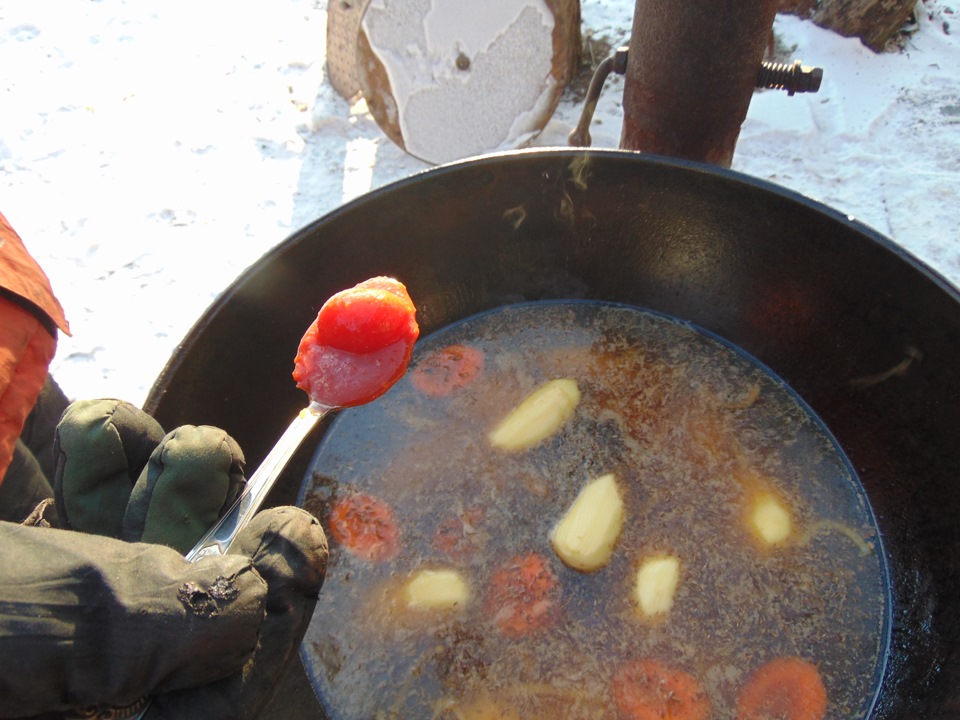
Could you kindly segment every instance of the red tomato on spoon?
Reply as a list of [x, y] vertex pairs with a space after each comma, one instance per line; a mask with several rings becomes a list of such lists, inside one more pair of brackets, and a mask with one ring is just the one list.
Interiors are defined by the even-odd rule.
[[415, 317], [416, 309], [404, 285], [393, 278], [376, 277], [336, 294], [324, 303], [317, 316], [302, 338], [295, 361], [293, 376], [300, 388], [306, 391], [312, 401], [330, 407], [351, 407], [369, 402], [386, 392], [406, 372], [419, 331]]

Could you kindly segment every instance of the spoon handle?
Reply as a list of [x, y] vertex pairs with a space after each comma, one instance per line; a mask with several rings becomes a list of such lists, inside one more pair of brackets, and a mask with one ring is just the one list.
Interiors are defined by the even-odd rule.
[[188, 561], [194, 562], [204, 557], [225, 554], [238, 533], [246, 526], [260, 507], [289, 460], [312, 429], [332, 408], [312, 401], [309, 406], [305, 408], [297, 415], [248, 481], [244, 491], [227, 512], [223, 515], [185, 556]]

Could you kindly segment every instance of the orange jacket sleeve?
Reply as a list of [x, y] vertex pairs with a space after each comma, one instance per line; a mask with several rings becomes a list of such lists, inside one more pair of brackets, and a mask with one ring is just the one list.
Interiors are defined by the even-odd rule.
[[34, 258], [28, 252], [21, 239], [4, 216], [0, 212], [0, 287], [29, 302], [38, 309], [62, 331], [69, 335], [69, 327], [60, 304], [54, 295], [48, 278]]
[[0, 484], [12, 457], [15, 442], [40, 391], [56, 349], [56, 328], [69, 334], [69, 328], [62, 309], [52, 291], [48, 278], [26, 249], [22, 241], [4, 216], [0, 213]]

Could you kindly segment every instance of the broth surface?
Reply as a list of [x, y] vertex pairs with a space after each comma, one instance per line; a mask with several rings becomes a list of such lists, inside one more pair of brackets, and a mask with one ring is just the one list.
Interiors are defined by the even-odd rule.
[[[308, 672], [331, 720], [450, 718], [622, 718], [614, 687], [617, 672], [639, 660], [655, 660], [695, 678], [717, 720], [736, 718], [737, 698], [752, 672], [778, 657], [799, 657], [816, 666], [827, 690], [827, 718], [863, 718], [872, 706], [887, 649], [888, 599], [882, 550], [869, 506], [849, 463], [824, 427], [784, 384], [748, 356], [683, 322], [636, 308], [592, 302], [550, 302], [509, 306], [462, 321], [418, 342], [409, 374], [375, 403], [342, 411], [325, 434], [302, 489], [300, 503], [319, 517], [330, 535], [330, 510], [342, 497], [361, 492], [387, 503], [397, 530], [395, 548], [385, 556], [362, 557], [332, 539], [327, 580], [301, 650]], [[615, 473], [625, 506], [625, 521], [608, 565], [590, 574], [567, 567], [553, 551], [549, 534], [586, 483], [606, 473]], [[509, 454], [489, 444], [488, 432], [538, 386], [555, 378], [575, 378], [582, 396], [573, 415], [556, 433], [531, 449]], [[512, 559], [536, 555], [547, 563], [542, 621], [518, 636], [497, 625], [497, 573]], [[482, 369], [446, 395], [426, 395], [412, 378], [432, 354], [454, 344], [480, 351]], [[644, 559], [666, 554], [679, 559], [679, 582], [668, 614], [644, 618], [633, 597], [637, 568]], [[454, 570], [467, 582], [468, 598], [451, 609], [411, 610], [403, 601], [404, 582], [422, 568]], [[750, 503], [766, 492], [785, 505], [792, 520], [790, 536], [781, 544], [767, 545], [748, 525]]]

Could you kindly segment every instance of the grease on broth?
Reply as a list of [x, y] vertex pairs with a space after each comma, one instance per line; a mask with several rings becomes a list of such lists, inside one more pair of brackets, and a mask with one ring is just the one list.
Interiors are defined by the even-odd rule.
[[[331, 720], [407, 718], [630, 718], [617, 682], [642, 662], [671, 668], [697, 691], [692, 707], [714, 719], [735, 718], [738, 698], [752, 673], [775, 658], [800, 658], [816, 667], [827, 691], [827, 718], [861, 718], [872, 704], [885, 650], [887, 598], [883, 560], [870, 510], [851, 468], [824, 428], [788, 388], [745, 355], [680, 321], [634, 308], [600, 303], [557, 302], [516, 305], [471, 318], [419, 341], [409, 375], [376, 403], [343, 412], [329, 428], [313, 461], [300, 501], [329, 527], [332, 509], [349, 497], [378, 498], [391, 521], [372, 530], [389, 537], [391, 553], [355, 552], [334, 537], [326, 583], [302, 649], [308, 670]], [[611, 473], [622, 498], [624, 516], [608, 561], [586, 572], [564, 562], [551, 543], [552, 534], [588, 483]], [[490, 432], [538, 387], [560, 378], [575, 380], [580, 396], [571, 416], [533, 445], [513, 452], [490, 443]], [[452, 346], [456, 372], [437, 376], [437, 358]], [[447, 384], [426, 388], [416, 373], [420, 364]], [[424, 599], [436, 582], [437, 603]]]

